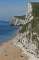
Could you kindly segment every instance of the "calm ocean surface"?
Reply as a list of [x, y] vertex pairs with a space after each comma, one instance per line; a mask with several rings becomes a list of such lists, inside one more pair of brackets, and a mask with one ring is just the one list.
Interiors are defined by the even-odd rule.
[[0, 19], [0, 43], [6, 42], [7, 41], [16, 35], [16, 31], [18, 30], [18, 26], [17, 28], [14, 26], [10, 26], [8, 21], [1, 21]]

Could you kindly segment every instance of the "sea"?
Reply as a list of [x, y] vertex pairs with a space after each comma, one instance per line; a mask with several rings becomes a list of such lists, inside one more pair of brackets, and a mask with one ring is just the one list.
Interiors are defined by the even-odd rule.
[[15, 36], [18, 29], [19, 29], [18, 26], [12, 26], [8, 23], [10, 22], [5, 20], [0, 20], [0, 44], [8, 41], [9, 40], [10, 40]]

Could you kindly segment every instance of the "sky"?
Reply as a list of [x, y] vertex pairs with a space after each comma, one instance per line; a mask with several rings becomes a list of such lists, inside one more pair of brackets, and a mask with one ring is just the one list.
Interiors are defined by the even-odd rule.
[[[24, 15], [25, 13], [25, 8], [24, 10], [25, 5], [25, 1], [24, 3], [25, 0], [0, 0], [0, 17], [7, 17], [19, 15]], [[39, 2], [39, 0], [31, 0], [34, 1]]]

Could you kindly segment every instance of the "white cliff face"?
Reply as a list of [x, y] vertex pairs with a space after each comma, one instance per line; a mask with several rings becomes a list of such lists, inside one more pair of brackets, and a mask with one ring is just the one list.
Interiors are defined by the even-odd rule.
[[14, 26], [15, 22], [15, 18], [11, 16], [9, 22], [10, 26], [12, 23]]
[[29, 22], [31, 22], [31, 21], [33, 18], [34, 17], [30, 15], [27, 17], [27, 21], [26, 19], [20, 19], [15, 17], [11, 17], [10, 20], [10, 24], [16, 25], [25, 24]]
[[[39, 57], [39, 50], [38, 50], [37, 44], [39, 44], [35, 41], [35, 43], [31, 39], [30, 40], [26, 37], [26, 32], [23, 33], [20, 33], [19, 37], [18, 37], [19, 38], [17, 44], [21, 47], [21, 45], [22, 45], [22, 48], [24, 48], [29, 53], [33, 54], [35, 57]], [[20, 45], [20, 44], [22, 44]]]
[[28, 3], [28, 14], [31, 13], [32, 13], [32, 5]]
[[12, 24], [16, 25], [25, 24], [26, 24], [25, 20], [14, 17], [14, 20], [12, 17], [13, 22], [12, 20]]

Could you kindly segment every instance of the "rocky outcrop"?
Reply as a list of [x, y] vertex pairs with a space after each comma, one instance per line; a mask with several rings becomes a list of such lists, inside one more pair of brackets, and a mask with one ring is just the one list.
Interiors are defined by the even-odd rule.
[[27, 18], [26, 20], [25, 17], [27, 16], [23, 15], [25, 16], [18, 16], [10, 17], [9, 24], [12, 25], [23, 25], [27, 23], [31, 22], [31, 21], [33, 18], [34, 17], [30, 14]]
[[17, 24], [16, 23], [15, 18], [11, 16], [9, 20], [9, 24], [12, 26]]

